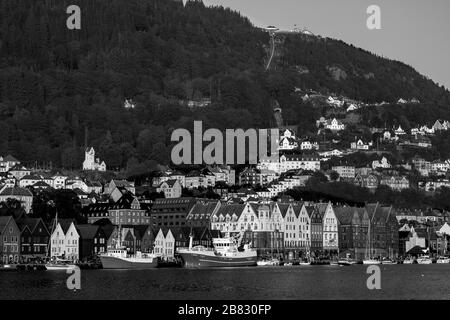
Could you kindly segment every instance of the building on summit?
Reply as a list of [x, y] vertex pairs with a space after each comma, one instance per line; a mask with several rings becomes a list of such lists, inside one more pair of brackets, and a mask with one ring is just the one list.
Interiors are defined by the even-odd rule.
[[106, 171], [106, 164], [104, 161], [100, 162], [100, 159], [95, 157], [95, 151], [93, 147], [92, 147], [85, 149], [85, 159], [83, 163], [83, 170], [90, 171]]

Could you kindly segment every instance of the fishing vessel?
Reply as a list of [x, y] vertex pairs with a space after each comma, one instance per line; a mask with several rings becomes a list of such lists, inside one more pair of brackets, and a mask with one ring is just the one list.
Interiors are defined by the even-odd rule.
[[148, 253], [144, 253], [138, 252], [133, 255], [128, 254], [127, 248], [118, 248], [113, 249], [109, 249], [105, 254], [100, 255], [100, 259], [102, 264], [103, 269], [150, 269], [158, 267], [158, 259], [156, 255]]
[[238, 238], [230, 236], [223, 238], [212, 238], [213, 248], [206, 248], [203, 246], [198, 246], [192, 247], [193, 239], [192, 234], [190, 237], [189, 248], [179, 248], [177, 251], [181, 256], [184, 262], [184, 266], [190, 268], [217, 267], [234, 267], [257, 266], [257, 252], [251, 248], [249, 244], [241, 245], [243, 233], [242, 232]]
[[103, 269], [124, 269], [133, 270], [152, 269], [158, 267], [158, 258], [155, 254], [151, 253], [143, 253], [138, 251], [134, 254], [129, 254], [126, 248], [122, 246], [121, 237], [121, 230], [119, 225], [118, 237], [115, 248], [111, 249], [108, 249], [106, 253], [100, 255], [100, 259], [102, 264]]

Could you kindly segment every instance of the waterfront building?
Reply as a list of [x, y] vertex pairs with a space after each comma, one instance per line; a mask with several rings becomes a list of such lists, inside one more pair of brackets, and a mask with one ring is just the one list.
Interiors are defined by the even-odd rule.
[[25, 262], [35, 259], [43, 259], [47, 257], [48, 249], [48, 245], [50, 238], [50, 232], [45, 224], [42, 219], [38, 218], [30, 218], [26, 217], [17, 221], [17, 224], [21, 232], [20, 240], [20, 250], [21, 260]]
[[334, 210], [339, 223], [338, 226], [338, 231], [339, 255], [344, 257], [348, 254], [353, 258], [362, 261], [365, 257], [365, 252], [367, 245], [367, 241], [368, 229], [370, 221], [368, 213], [364, 208], [350, 207], [336, 207]]
[[306, 206], [307, 211], [310, 219], [311, 231], [310, 233], [311, 237], [311, 242], [310, 251], [313, 256], [319, 256], [323, 251], [323, 217], [321, 213], [316, 206]]
[[159, 229], [159, 230], [155, 239], [154, 253], [159, 257], [163, 259], [173, 259], [175, 252], [175, 239], [170, 228], [163, 227]]
[[399, 236], [398, 232], [399, 226], [396, 217], [396, 215], [392, 207], [383, 206], [378, 203], [373, 204], [366, 204], [365, 208], [369, 216], [371, 227], [370, 238], [371, 257], [397, 257], [399, 250]]
[[311, 246], [311, 224], [310, 217], [306, 208], [305, 203], [299, 202], [292, 205], [297, 218], [298, 225], [298, 229], [299, 247], [303, 255], [304, 254], [309, 254]]
[[338, 221], [331, 202], [327, 203], [323, 203], [315, 204], [320, 213], [323, 217], [323, 249], [324, 253], [330, 255], [334, 255], [338, 253], [339, 247]]
[[79, 235], [74, 224], [74, 220], [70, 219], [59, 219], [54, 230], [50, 237], [50, 253], [51, 257], [57, 257], [74, 261], [79, 261]]
[[79, 235], [79, 261], [88, 261], [92, 259], [98, 255], [103, 253], [107, 251], [107, 241], [105, 233], [103, 229], [96, 225], [88, 224], [82, 225], [76, 225], [76, 229]]
[[19, 228], [17, 224], [12, 216], [0, 216], [0, 255], [2, 264], [18, 263], [20, 258], [20, 239], [21, 233]]

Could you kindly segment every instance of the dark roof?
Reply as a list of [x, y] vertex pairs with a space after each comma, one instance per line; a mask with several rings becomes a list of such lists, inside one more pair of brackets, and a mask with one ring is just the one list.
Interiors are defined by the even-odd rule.
[[278, 206], [280, 210], [281, 214], [283, 218], [285, 217], [289, 208], [290, 204], [280, 203], [278, 203]]
[[169, 187], [172, 188], [178, 180], [176, 179], [168, 179], [170, 180], [163, 181], [160, 185], [160, 186], [165, 183], [168, 184]]
[[10, 154], [8, 155], [2, 159], [4, 160], [2, 161], [13, 162], [20, 162], [20, 161], [11, 155]]
[[33, 196], [31, 192], [28, 189], [19, 187], [14, 187], [10, 188], [6, 188], [0, 192], [0, 196], [28, 196], [32, 197]]
[[98, 231], [99, 227], [98, 225], [86, 224], [82, 224], [84, 225], [77, 225], [75, 226], [81, 238], [86, 240], [87, 239], [94, 239], [94, 238]]
[[2, 234], [5, 227], [6, 227], [12, 218], [12, 216], [0, 216], [0, 231]]
[[194, 197], [183, 197], [179, 198], [159, 198], [155, 200], [150, 211], [155, 212], [170, 212], [172, 209], [178, 212], [181, 210], [186, 212], [186, 213], [190, 211], [191, 207], [195, 205], [196, 201]]
[[114, 231], [117, 227], [116, 226], [111, 224], [109, 224], [105, 225], [101, 226], [101, 227], [103, 230], [107, 239], [109, 239]]
[[76, 224], [74, 219], [58, 219], [58, 222], [63, 230], [63, 231], [65, 234], [68, 230], [71, 224], [72, 223]]
[[334, 213], [335, 212], [337, 218], [341, 224], [347, 225], [351, 224], [354, 213], [354, 209], [356, 208], [348, 207], [338, 207], [334, 209]]
[[226, 216], [227, 214], [231, 217], [234, 213], [239, 218], [244, 209], [246, 205], [247, 204], [228, 204], [226, 205], [222, 205], [219, 209], [215, 214], [215, 216], [219, 216], [221, 215]]
[[[21, 231], [22, 231], [26, 228], [27, 226], [32, 233], [40, 222], [44, 222], [42, 220], [41, 218], [30, 218], [26, 217], [28, 218], [23, 218], [17, 221], [17, 223]], [[42, 223], [42, 224], [48, 232], [49, 232], [47, 228], [44, 223]]]

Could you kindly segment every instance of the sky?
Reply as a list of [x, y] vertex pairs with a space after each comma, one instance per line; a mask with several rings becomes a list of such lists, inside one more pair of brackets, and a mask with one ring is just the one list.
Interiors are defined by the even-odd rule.
[[[450, 0], [444, 0], [287, 0], [202, 0], [207, 5], [219, 5], [233, 9], [248, 17], [255, 26], [263, 26], [274, 25], [281, 29], [292, 30], [296, 24], [298, 28], [306, 28], [315, 34], [341, 40], [388, 58], [401, 61], [413, 67], [419, 72], [445, 87], [450, 89]], [[366, 12], [369, 5], [378, 5], [381, 10], [381, 30], [368, 30], [366, 22], [369, 16]]]

